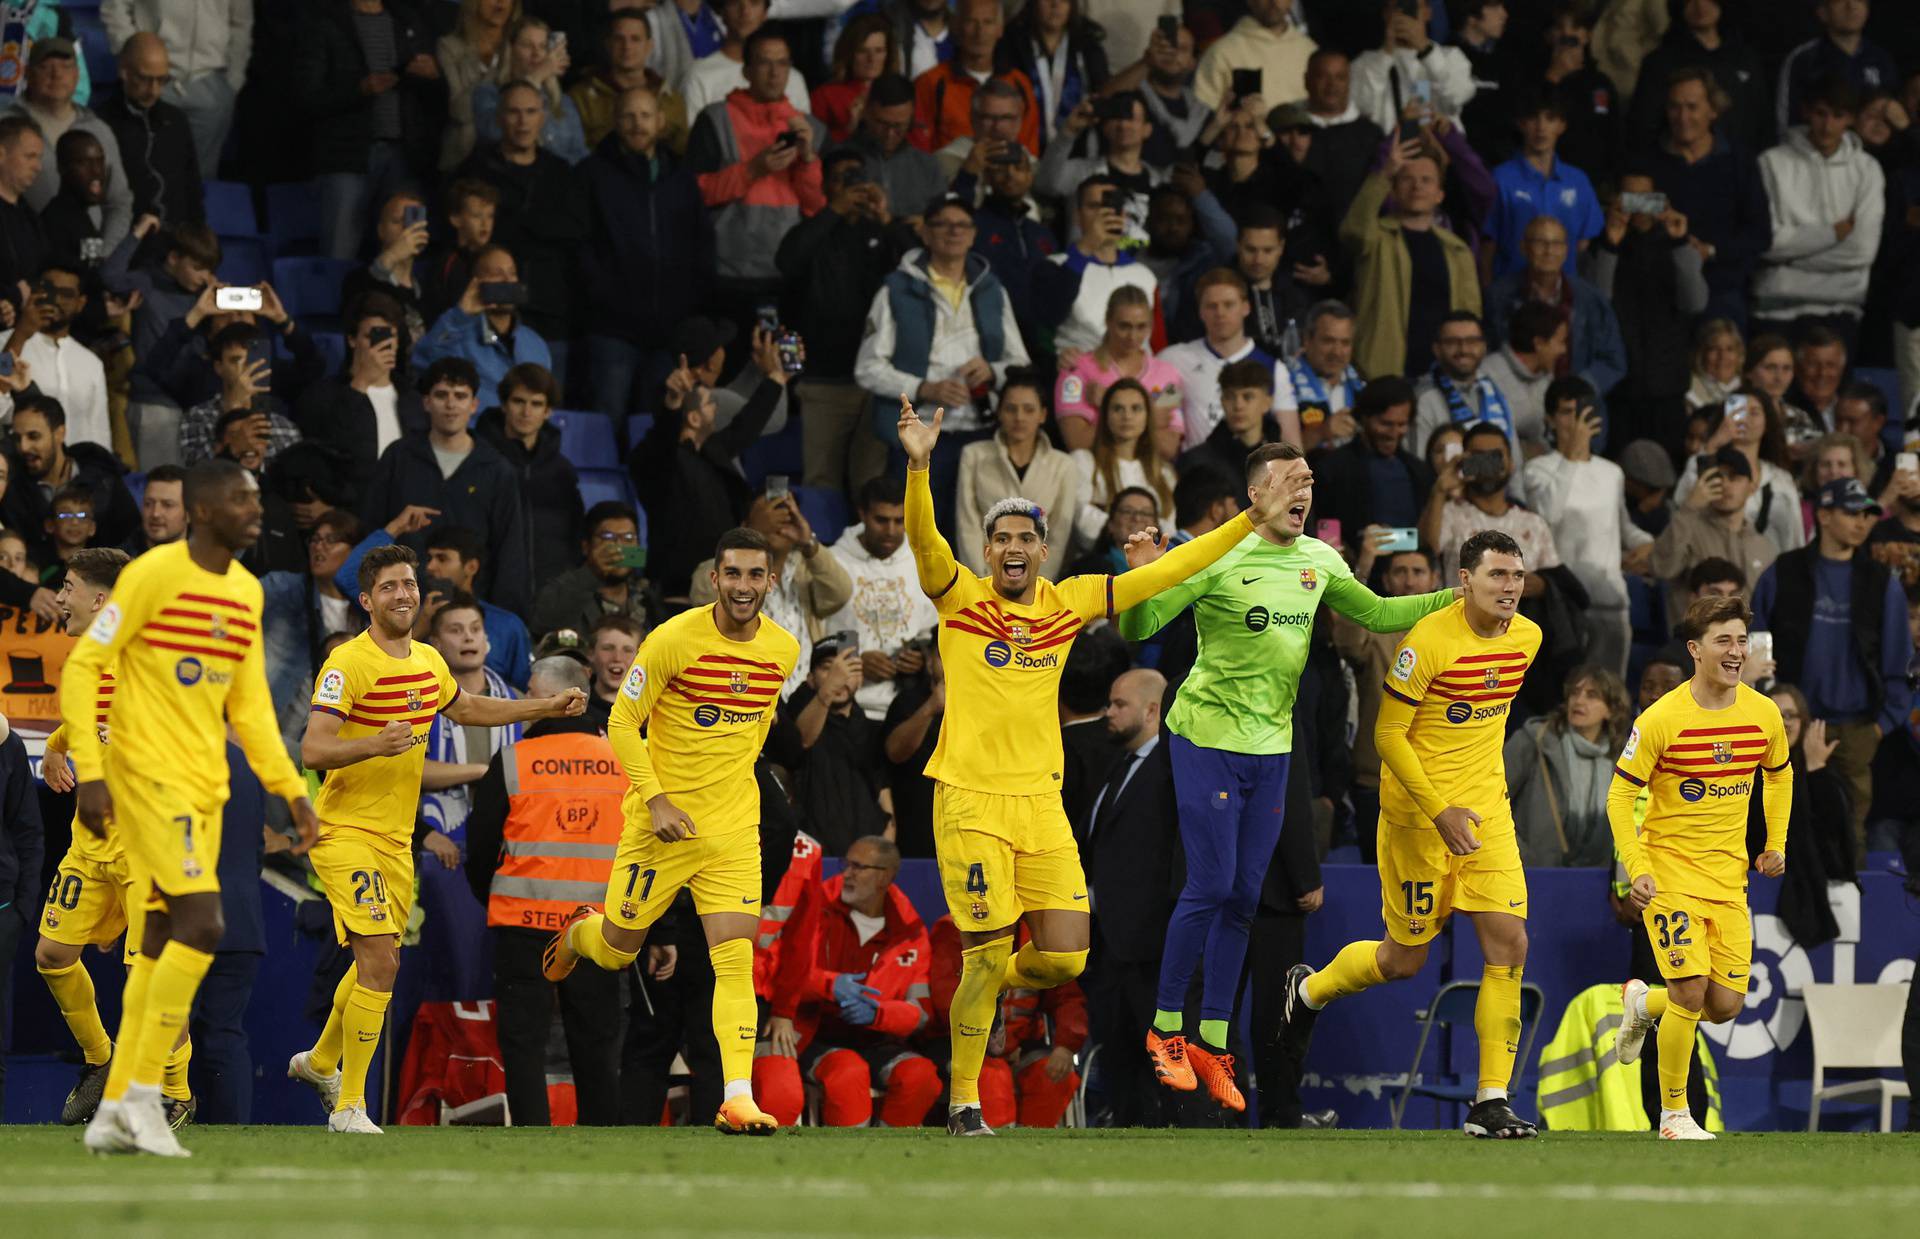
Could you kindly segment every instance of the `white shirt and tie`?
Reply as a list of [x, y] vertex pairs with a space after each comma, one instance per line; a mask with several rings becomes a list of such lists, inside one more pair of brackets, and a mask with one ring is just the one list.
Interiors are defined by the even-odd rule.
[[[58, 400], [66, 415], [67, 445], [90, 441], [111, 451], [112, 445], [104, 367], [97, 355], [69, 335], [56, 339], [37, 332], [24, 344], [21, 359], [29, 365], [32, 382], [39, 392]], [[13, 410], [13, 395], [0, 391], [0, 418], [10, 421]], [[0, 348], [11, 340], [12, 330], [0, 332]]]

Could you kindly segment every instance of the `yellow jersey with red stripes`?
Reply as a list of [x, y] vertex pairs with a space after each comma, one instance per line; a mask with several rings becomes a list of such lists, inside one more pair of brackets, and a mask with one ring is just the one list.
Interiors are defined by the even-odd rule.
[[372, 834], [402, 849], [410, 849], [421, 790], [427, 736], [435, 715], [456, 702], [460, 691], [440, 653], [425, 641], [410, 641], [407, 655], [397, 657], [379, 647], [369, 629], [337, 647], [323, 665], [311, 699], [311, 709], [341, 718], [339, 734], [345, 740], [373, 735], [395, 721], [408, 724], [413, 730], [413, 746], [399, 756], [375, 756], [327, 772], [314, 805], [324, 832], [344, 827]]
[[[80, 859], [106, 864], [113, 863], [124, 855], [124, 848], [111, 819], [105, 837], [96, 836], [81, 825], [76, 815], [71, 825], [72, 841], [69, 853]], [[100, 674], [94, 718], [96, 735], [108, 737], [109, 714], [115, 687], [115, 678], [110, 668]], [[48, 760], [64, 754], [68, 748], [66, 724], [62, 723], [45, 740], [45, 751]]]
[[[306, 795], [305, 783], [285, 751], [265, 677], [260, 635], [262, 592], [258, 580], [236, 561], [219, 574], [200, 567], [184, 539], [146, 552], [124, 568], [105, 606], [70, 653], [62, 671], [60, 700], [68, 752], [79, 781], [95, 781], [112, 772], [138, 776], [185, 795], [211, 812], [227, 799], [226, 731], [230, 723], [251, 765], [269, 792], [291, 799]], [[108, 750], [96, 732], [102, 684], [110, 667], [114, 678], [111, 710], [112, 744]]]
[[1419, 620], [1402, 641], [1385, 678], [1385, 693], [1416, 709], [1407, 737], [1430, 788], [1411, 789], [1384, 763], [1380, 775], [1381, 808], [1390, 820], [1402, 825], [1423, 824], [1441, 809], [1453, 805], [1471, 807], [1486, 816], [1485, 806], [1505, 806], [1508, 795], [1502, 755], [1510, 706], [1541, 643], [1541, 630], [1533, 621], [1516, 613], [1502, 634], [1482, 638], [1467, 622], [1464, 598]]
[[738, 641], [721, 634], [712, 605], [679, 614], [655, 628], [643, 642], [609, 714], [608, 737], [630, 780], [623, 806], [629, 825], [648, 824], [647, 801], [663, 793], [692, 820], [699, 837], [712, 838], [759, 827], [760, 800], [753, 767], [776, 714], [781, 689], [799, 658], [799, 643], [791, 633], [763, 613], [752, 636]]
[[1748, 806], [1762, 771], [1777, 777], [1789, 767], [1789, 746], [1779, 709], [1770, 698], [1743, 684], [1737, 686], [1733, 705], [1715, 711], [1700, 706], [1688, 681], [1663, 696], [1640, 715], [1616, 764], [1615, 775], [1652, 794], [1638, 842], [1644, 862], [1625, 856], [1631, 874], [1651, 872], [1659, 891], [1732, 902], [1746, 898]]

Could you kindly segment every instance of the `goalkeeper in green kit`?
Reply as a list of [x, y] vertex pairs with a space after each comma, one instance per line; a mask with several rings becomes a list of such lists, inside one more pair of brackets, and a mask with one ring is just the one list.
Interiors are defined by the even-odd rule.
[[[1134, 642], [1151, 636], [1190, 604], [1194, 607], [1199, 655], [1166, 717], [1180, 831], [1186, 854], [1187, 879], [1167, 931], [1153, 1023], [1145, 1038], [1157, 1079], [1174, 1090], [1192, 1091], [1202, 1079], [1215, 1103], [1234, 1112], [1245, 1109], [1225, 1044], [1256, 905], [1282, 827], [1292, 737], [1291, 714], [1320, 601], [1371, 631], [1399, 632], [1454, 601], [1456, 590], [1383, 600], [1355, 578], [1337, 549], [1303, 534], [1312, 500], [1311, 477], [1272, 521], [1258, 526], [1214, 565], [1119, 616], [1120, 633]], [[1261, 496], [1277, 483], [1275, 464], [1302, 456], [1291, 444], [1268, 444], [1253, 450], [1247, 461], [1248, 495]], [[1205, 954], [1198, 1040], [1185, 1039], [1183, 1010], [1194, 965]]]

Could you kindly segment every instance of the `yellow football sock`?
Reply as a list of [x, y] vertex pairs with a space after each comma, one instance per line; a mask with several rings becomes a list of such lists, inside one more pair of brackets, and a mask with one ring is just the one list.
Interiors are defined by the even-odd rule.
[[1649, 989], [1646, 998], [1646, 1007], [1649, 1018], [1658, 1021], [1669, 1007], [1668, 991], [1663, 987], [1654, 987]]
[[753, 948], [750, 939], [736, 938], [709, 947], [709, 952], [715, 978], [712, 1012], [713, 1029], [719, 1046], [724, 1085], [744, 1084], [751, 1080], [758, 1025], [758, 1013], [752, 978]]
[[169, 941], [153, 965], [129, 1085], [157, 1088], [163, 1080], [164, 1064], [187, 1023], [194, 994], [212, 963], [213, 956], [177, 941]]
[[80, 960], [65, 967], [56, 969], [38, 968], [71, 1032], [82, 1051], [87, 1065], [105, 1064], [111, 1055], [112, 1045], [98, 1011], [95, 988], [90, 974]]
[[184, 1038], [167, 1056], [163, 1071], [162, 1095], [168, 1098], [183, 1101], [190, 1099], [192, 1095], [188, 1080], [188, 1070], [192, 1055], [192, 1043], [190, 1038]]
[[1376, 957], [1382, 944], [1378, 941], [1356, 941], [1342, 948], [1328, 965], [1310, 975], [1304, 986], [1306, 999], [1316, 1009], [1337, 998], [1360, 992], [1385, 982]]
[[139, 954], [133, 961], [122, 993], [122, 1013], [115, 1051], [103, 1095], [103, 1101], [121, 1101], [132, 1078], [134, 1057], [142, 1037], [143, 1023], [155, 960], [146, 954]]
[[322, 1075], [330, 1075], [339, 1070], [344, 1044], [344, 1019], [348, 998], [357, 984], [357, 963], [350, 966], [336, 987], [328, 1019], [317, 1041], [309, 1053], [310, 1066]]
[[950, 1107], [979, 1105], [978, 1082], [999, 995], [1013, 944], [1011, 935], [963, 950], [963, 969], [949, 1010], [952, 1048], [950, 1067]]
[[1484, 965], [1481, 986], [1476, 1003], [1474, 1022], [1479, 1044], [1479, 1090], [1505, 1090], [1510, 1083], [1521, 1029], [1521, 982], [1524, 967]]
[[1050, 952], [1041, 950], [1030, 941], [1008, 960], [1003, 973], [1002, 989], [1048, 989], [1061, 985], [1079, 975], [1084, 968], [1088, 952]]
[[378, 1046], [391, 994], [355, 984], [348, 997], [343, 1017], [344, 1047], [341, 1068], [341, 1089], [335, 1112], [353, 1106], [366, 1107], [366, 1079], [373, 1055]]
[[[618, 972], [631, 964], [639, 952], [623, 952], [615, 949], [604, 937], [603, 928], [606, 922], [604, 915], [596, 913], [574, 923], [569, 932], [569, 942], [575, 952], [604, 970]], [[748, 950], [751, 955], [751, 945], [741, 940]]]
[[1687, 1087], [1700, 1012], [1689, 1010], [1669, 1000], [1657, 1030], [1659, 1070], [1663, 1110], [1688, 1110]]

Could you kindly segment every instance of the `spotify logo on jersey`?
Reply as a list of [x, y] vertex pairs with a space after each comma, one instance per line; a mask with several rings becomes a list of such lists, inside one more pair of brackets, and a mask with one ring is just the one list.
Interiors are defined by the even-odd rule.
[[1466, 702], [1454, 702], [1448, 706], [1444, 716], [1452, 723], [1459, 724], [1467, 722], [1472, 715], [1472, 709]]
[[1682, 781], [1679, 786], [1679, 793], [1683, 800], [1690, 802], [1699, 802], [1706, 794], [1707, 789], [1704, 780], [1696, 778], [1690, 778]]
[[719, 721], [722, 713], [719, 707], [708, 704], [704, 704], [696, 707], [693, 714], [695, 722], [702, 727], [712, 727]]
[[1012, 648], [1007, 642], [997, 640], [990, 643], [984, 648], [983, 655], [986, 662], [991, 666], [997, 668], [1002, 668], [1008, 665], [1012, 658]]
[[176, 678], [182, 685], [189, 686], [197, 684], [203, 676], [203, 666], [199, 659], [192, 657], [183, 657], [176, 663], [175, 672]]
[[1260, 632], [1272, 627], [1308, 627], [1312, 621], [1312, 613], [1281, 614], [1272, 612], [1266, 607], [1256, 605], [1248, 610], [1244, 618], [1244, 622], [1249, 631]]
[[1267, 628], [1271, 619], [1271, 614], [1267, 608], [1260, 606], [1254, 606], [1246, 613], [1245, 624], [1250, 631], [1259, 632]]

